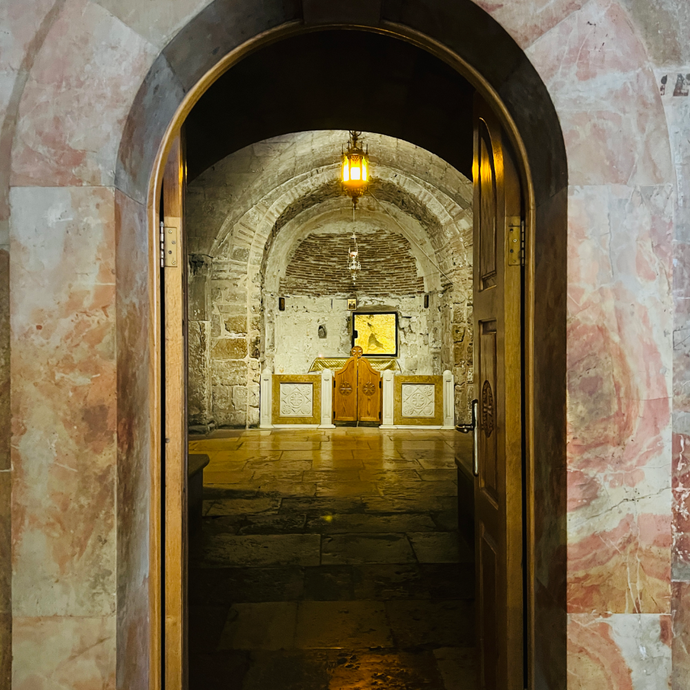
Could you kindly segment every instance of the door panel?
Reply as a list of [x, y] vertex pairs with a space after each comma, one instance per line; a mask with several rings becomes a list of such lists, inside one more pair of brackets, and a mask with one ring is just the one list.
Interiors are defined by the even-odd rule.
[[523, 624], [522, 522], [521, 307], [522, 268], [518, 259], [507, 250], [508, 226], [519, 222], [522, 214], [519, 178], [499, 122], [487, 105], [478, 96], [475, 102], [474, 155], [474, 323], [476, 336], [475, 371], [479, 401], [478, 426], [478, 475], [475, 480], [478, 641], [480, 660], [480, 686], [482, 690], [523, 690]]
[[333, 406], [334, 404], [334, 421], [348, 422], [357, 421], [358, 410], [357, 401], [357, 363], [356, 358], [352, 357], [341, 370], [335, 372], [334, 377]]
[[173, 143], [164, 172], [162, 198], [165, 245], [164, 265], [162, 269], [164, 336], [164, 411], [165, 442], [163, 446], [164, 516], [164, 651], [164, 683], [166, 690], [184, 690], [187, 686], [187, 620], [186, 616], [187, 568], [187, 429], [186, 380], [187, 374], [186, 349], [186, 284], [183, 221], [184, 216], [185, 166], [183, 141], [179, 136]]
[[379, 422], [381, 411], [381, 375], [371, 367], [370, 363], [364, 359], [360, 358], [357, 363], [358, 367], [358, 385], [357, 389], [358, 399], [358, 420], [364, 422]]
[[480, 459], [478, 480], [481, 488], [486, 492], [487, 498], [497, 505], [499, 488], [498, 483], [499, 467], [494, 418], [494, 396], [497, 389], [496, 372], [496, 336], [497, 322], [493, 321], [484, 321], [479, 324], [479, 366], [482, 378], [479, 393], [479, 406], [478, 411], [481, 422], [482, 443], [479, 452]]

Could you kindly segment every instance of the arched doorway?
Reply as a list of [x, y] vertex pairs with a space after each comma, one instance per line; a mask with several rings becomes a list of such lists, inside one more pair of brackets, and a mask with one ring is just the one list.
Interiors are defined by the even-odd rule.
[[[449, 25], [458, 30], [458, 16], [477, 33], [461, 48], [462, 37], [449, 35], [441, 16], [417, 15], [414, 11], [395, 9], [389, 14], [364, 10], [362, 15], [334, 14], [315, 3], [305, 8], [304, 25], [283, 25], [268, 36], [248, 42], [203, 77], [204, 67], [189, 60], [191, 71], [186, 75], [188, 94], [176, 114], [154, 162], [154, 181], [149, 190], [151, 218], [154, 223], [162, 166], [175, 131], [194, 102], [221, 71], [226, 69], [246, 52], [285, 36], [332, 26], [362, 28], [387, 33], [420, 46], [466, 75], [493, 106], [518, 153], [517, 162], [525, 191], [527, 218], [525, 309], [525, 459], [526, 495], [533, 501], [535, 493], [550, 499], [537, 522], [529, 505], [526, 510], [527, 562], [540, 561], [545, 568], [553, 567], [551, 560], [561, 546], [550, 525], [564, 513], [560, 495], [565, 479], [560, 476], [564, 443], [563, 414], [566, 381], [553, 372], [564, 371], [564, 318], [563, 306], [565, 223], [565, 171], [562, 141], [548, 96], [522, 54], [486, 15], [468, 3], [448, 12]], [[549, 572], [553, 589], [544, 588], [532, 571], [525, 580], [531, 616], [530, 635], [535, 636], [534, 615], [554, 620], [556, 629], [563, 631], [549, 640], [536, 640], [527, 645], [536, 658], [527, 667], [556, 676], [564, 667], [564, 609], [560, 605], [560, 581]], [[188, 27], [167, 54], [174, 63], [176, 50], [185, 54], [194, 43], [194, 27]], [[496, 53], [478, 43], [477, 35], [487, 40], [491, 37], [507, 47], [498, 67]], [[218, 25], [214, 16], [199, 16], [197, 41], [210, 25]], [[150, 84], [146, 84], [139, 104], [144, 120], [150, 104], [145, 101]], [[534, 98], [534, 106], [528, 109], [523, 105], [526, 91]], [[128, 132], [135, 139], [138, 131], [135, 117]], [[166, 66], [162, 65], [151, 81], [159, 79]], [[126, 175], [128, 160], [123, 160], [121, 173]], [[540, 444], [534, 443], [538, 427]], [[519, 83], [523, 90], [510, 91]], [[544, 550], [535, 555], [538, 546]]]

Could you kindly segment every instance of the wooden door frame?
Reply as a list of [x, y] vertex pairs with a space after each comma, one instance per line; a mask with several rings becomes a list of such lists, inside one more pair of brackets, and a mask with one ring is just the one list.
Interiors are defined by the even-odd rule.
[[[147, 203], [150, 257], [149, 286], [151, 298], [149, 312], [154, 327], [149, 340], [152, 352], [149, 380], [152, 391], [150, 413], [150, 529], [149, 544], [150, 551], [149, 604], [150, 623], [149, 690], [162, 689], [163, 628], [161, 543], [162, 515], [161, 497], [162, 483], [160, 464], [162, 448], [162, 415], [161, 411], [162, 369], [160, 320], [161, 280], [159, 226], [159, 203], [165, 166], [171, 148], [193, 106], [218, 78], [248, 54], [280, 40], [302, 34], [331, 29], [352, 29], [392, 36], [417, 46], [448, 64], [473, 85], [495, 112], [514, 149], [525, 201], [525, 288], [523, 300], [523, 382], [525, 469], [522, 481], [525, 500], [523, 534], [526, 551], [525, 575], [526, 589], [525, 619], [528, 635], [525, 641], [529, 673], [528, 688], [534, 688], [535, 614], [535, 530], [534, 507], [535, 451], [535, 336], [535, 242], [537, 222], [535, 191], [526, 147], [515, 122], [497, 92], [478, 70], [438, 41], [405, 25], [385, 22], [379, 27], [342, 24], [307, 26], [297, 20], [255, 36], [220, 59], [187, 93], [167, 127], [155, 159], [150, 180]], [[183, 407], [176, 413], [168, 409], [167, 414], [176, 414], [181, 421], [185, 412]], [[181, 531], [176, 537], [181, 541], [183, 537]]]

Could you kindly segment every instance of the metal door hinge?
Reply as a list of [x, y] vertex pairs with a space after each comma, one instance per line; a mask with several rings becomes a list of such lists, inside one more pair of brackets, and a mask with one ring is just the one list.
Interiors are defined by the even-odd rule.
[[167, 267], [178, 267], [179, 236], [179, 229], [175, 226], [161, 224], [161, 240], [162, 262], [162, 266]]
[[525, 220], [518, 216], [513, 216], [508, 219], [507, 248], [507, 262], [509, 266], [524, 266], [525, 262]]

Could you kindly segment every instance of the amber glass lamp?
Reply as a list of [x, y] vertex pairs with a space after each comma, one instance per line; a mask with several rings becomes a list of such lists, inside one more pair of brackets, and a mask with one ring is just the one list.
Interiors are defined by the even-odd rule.
[[343, 187], [346, 192], [353, 200], [354, 207], [356, 207], [357, 201], [364, 193], [369, 181], [369, 166], [368, 151], [363, 148], [360, 144], [359, 139], [361, 132], [355, 131], [349, 131], [350, 136], [347, 148], [343, 155], [342, 172], [342, 181]]

